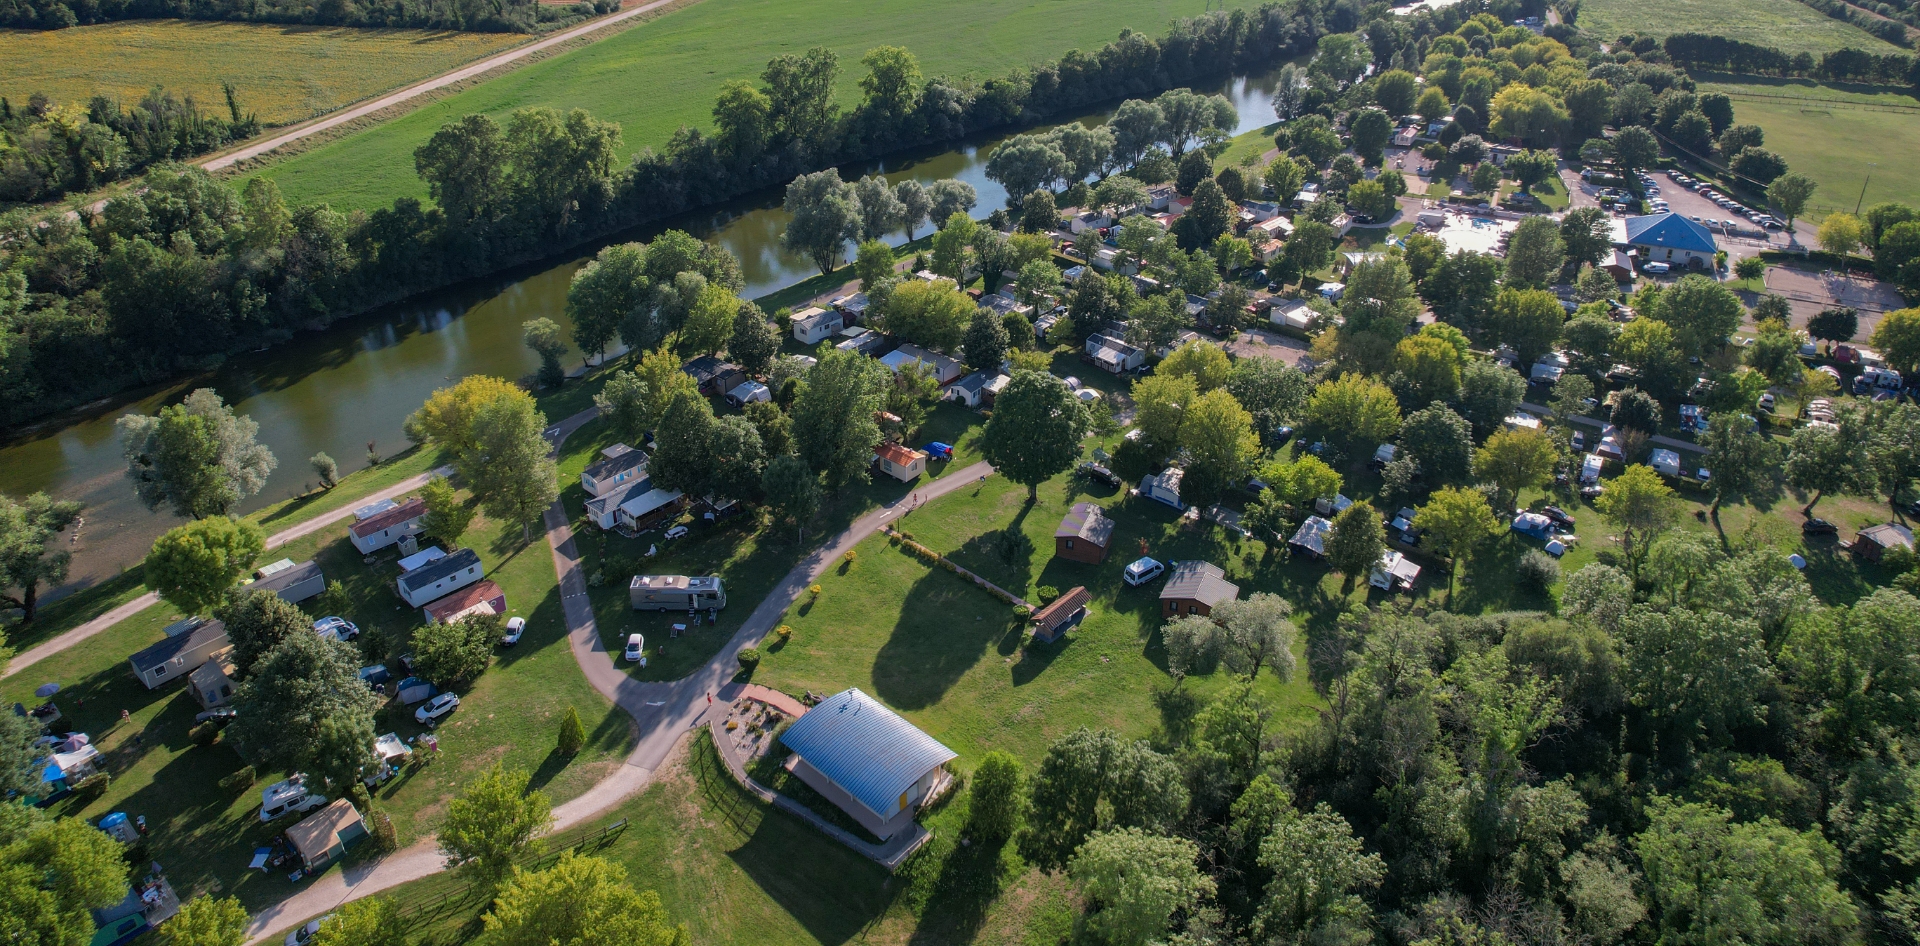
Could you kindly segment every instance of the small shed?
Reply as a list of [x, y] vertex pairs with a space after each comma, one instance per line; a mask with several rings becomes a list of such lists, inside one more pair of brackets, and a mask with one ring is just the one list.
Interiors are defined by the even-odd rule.
[[947, 399], [971, 408], [981, 407], [984, 401], [985, 389], [989, 379], [984, 373], [977, 372], [966, 375], [946, 387], [945, 394]]
[[397, 543], [404, 536], [417, 534], [424, 528], [421, 521], [427, 511], [423, 499], [413, 497], [400, 504], [356, 521], [349, 527], [349, 537], [355, 548], [364, 555]]
[[1139, 494], [1143, 497], [1160, 502], [1182, 512], [1186, 507], [1180, 497], [1180, 485], [1184, 475], [1184, 470], [1177, 467], [1169, 467], [1160, 473], [1147, 476], [1142, 479], [1139, 488]]
[[1226, 580], [1224, 570], [1205, 561], [1182, 561], [1173, 563], [1169, 576], [1160, 593], [1163, 618], [1169, 619], [1182, 615], [1210, 615], [1213, 609], [1220, 604], [1237, 598], [1239, 586]]
[[326, 578], [316, 561], [310, 560], [296, 564], [288, 562], [287, 567], [275, 569], [246, 586], [248, 590], [273, 592], [289, 603], [298, 603], [325, 592]]
[[286, 830], [286, 836], [308, 871], [317, 870], [344, 855], [347, 849], [368, 835], [368, 831], [358, 811], [345, 799], [337, 799]]
[[218, 651], [189, 675], [189, 689], [196, 702], [204, 709], [211, 709], [225, 705], [231, 700], [234, 690], [233, 676], [237, 670], [232, 660], [232, 647], [228, 646]]
[[1056, 541], [1055, 556], [1072, 561], [1097, 565], [1103, 563], [1109, 555], [1115, 524], [1096, 503], [1089, 502], [1075, 503], [1057, 526], [1054, 536]]
[[1088, 359], [1106, 371], [1117, 374], [1138, 368], [1145, 363], [1146, 353], [1143, 349], [1131, 345], [1120, 339], [1100, 334], [1088, 336], [1085, 346]]
[[1011, 378], [1006, 374], [996, 374], [983, 386], [983, 403], [988, 408], [993, 407], [999, 395], [1010, 384]]
[[505, 592], [492, 580], [483, 580], [453, 592], [427, 605], [423, 610], [428, 624], [449, 624], [474, 615], [501, 615], [506, 613], [507, 605]]
[[1042, 608], [1032, 616], [1035, 642], [1050, 643], [1081, 622], [1088, 612], [1087, 606], [1091, 600], [1091, 594], [1083, 586], [1076, 586]]
[[887, 840], [910, 825], [916, 812], [952, 784], [945, 767], [957, 754], [856, 687], [827, 698], [796, 720], [778, 737], [792, 752], [785, 767], [880, 840]]
[[909, 448], [897, 443], [888, 442], [880, 445], [875, 450], [874, 461], [882, 472], [902, 482], [908, 482], [924, 474], [928, 457], [925, 452]]
[[1915, 547], [1913, 533], [1909, 527], [1893, 523], [1883, 523], [1860, 530], [1852, 546], [1853, 553], [1866, 560], [1878, 563], [1888, 550], [1899, 547], [1912, 551]]
[[167, 638], [132, 655], [130, 662], [136, 674], [147, 688], [154, 689], [174, 679], [185, 677], [219, 652], [229, 647], [229, 641], [223, 621], [194, 616], [166, 628]]
[[847, 324], [856, 324], [865, 318], [871, 306], [870, 298], [862, 291], [833, 299], [830, 304], [843, 315]]

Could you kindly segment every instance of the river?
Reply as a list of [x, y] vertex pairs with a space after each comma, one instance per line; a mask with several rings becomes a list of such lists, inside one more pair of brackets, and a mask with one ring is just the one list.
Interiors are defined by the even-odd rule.
[[[20, 432], [0, 448], [0, 493], [18, 497], [37, 491], [86, 502], [84, 525], [70, 544], [74, 561], [67, 583], [46, 599], [98, 582], [137, 562], [160, 533], [182, 521], [165, 512], [150, 512], [136, 500], [126, 478], [114, 420], [126, 412], [153, 412], [199, 387], [211, 386], [230, 404], [259, 423], [259, 438], [280, 461], [263, 490], [241, 504], [243, 513], [300, 494], [317, 483], [307, 459], [324, 450], [347, 472], [365, 467], [368, 445], [389, 456], [405, 447], [402, 422], [434, 390], [473, 373], [520, 379], [536, 370], [539, 360], [521, 344], [521, 323], [543, 315], [566, 325], [565, 293], [573, 273], [603, 244], [650, 239], [663, 229], [678, 228], [725, 246], [741, 260], [749, 299], [790, 286], [818, 272], [806, 258], [783, 251], [778, 242], [787, 220], [778, 188], [623, 234], [560, 258], [430, 293], [340, 322], [262, 351], [234, 356], [210, 374], [165, 387], [88, 406]], [[1005, 134], [980, 136], [950, 150], [912, 153], [841, 171], [850, 180], [876, 170], [891, 181], [957, 178], [978, 191], [978, 216], [1005, 205], [1006, 190], [984, 176], [986, 157]], [[1272, 77], [1236, 77], [1217, 90], [1231, 99], [1241, 114], [1236, 134], [1272, 123]], [[1088, 125], [1106, 120], [1109, 108], [1079, 118]], [[579, 352], [569, 351], [568, 363], [579, 363]]]

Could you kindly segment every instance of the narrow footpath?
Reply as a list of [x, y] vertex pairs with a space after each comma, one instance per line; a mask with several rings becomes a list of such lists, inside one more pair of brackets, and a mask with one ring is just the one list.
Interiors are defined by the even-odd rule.
[[[36, 646], [14, 657], [0, 678], [12, 675], [29, 666], [98, 634], [159, 602], [158, 593], [149, 591], [99, 616]], [[451, 467], [443, 467], [414, 476], [334, 510], [268, 537], [265, 548], [273, 549], [290, 543], [352, 516], [355, 509], [380, 500], [387, 499], [418, 489], [431, 477], [452, 475]]]
[[[733, 637], [704, 665], [673, 683], [636, 681], [615, 663], [597, 628], [580, 559], [562, 500], [557, 500], [542, 516], [556, 571], [572, 653], [590, 684], [634, 718], [638, 734], [634, 749], [615, 772], [578, 797], [555, 808], [554, 830], [565, 830], [604, 813], [650, 783], [653, 774], [681, 737], [700, 724], [738, 670], [737, 653], [765, 637], [795, 600], [845, 552], [913, 508], [984, 479], [994, 471], [988, 463], [980, 462], [950, 472], [915, 491], [913, 503], [903, 499], [861, 515], [850, 527], [799, 562], [759, 604]], [[346, 903], [447, 869], [433, 839], [427, 837], [394, 854], [350, 870], [328, 871], [306, 888], [252, 917], [248, 944], [260, 942]], [[556, 454], [568, 436], [597, 417], [597, 409], [589, 407], [544, 431]]]

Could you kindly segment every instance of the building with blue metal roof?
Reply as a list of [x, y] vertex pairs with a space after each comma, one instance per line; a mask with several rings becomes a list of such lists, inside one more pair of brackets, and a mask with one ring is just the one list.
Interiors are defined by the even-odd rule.
[[1638, 256], [1642, 262], [1660, 262], [1683, 265], [1698, 269], [1711, 269], [1718, 246], [1712, 232], [1702, 225], [1680, 214], [1670, 212], [1627, 218], [1625, 224], [1627, 245], [1639, 251]]
[[956, 754], [884, 705], [854, 687], [833, 696], [807, 711], [785, 730], [779, 740], [793, 752], [786, 764], [788, 770], [856, 820], [861, 826], [883, 841], [912, 823], [915, 812], [951, 782], [945, 766]]

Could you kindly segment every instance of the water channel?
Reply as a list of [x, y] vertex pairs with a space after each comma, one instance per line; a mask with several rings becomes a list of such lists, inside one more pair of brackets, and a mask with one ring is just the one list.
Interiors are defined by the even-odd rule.
[[[792, 285], [818, 272], [806, 258], [784, 251], [778, 243], [787, 221], [779, 188], [626, 233], [561, 258], [414, 297], [264, 350], [231, 357], [215, 372], [139, 396], [96, 404], [18, 433], [0, 447], [0, 492], [17, 497], [40, 490], [86, 503], [85, 522], [71, 548], [75, 557], [65, 592], [95, 583], [139, 561], [156, 536], [182, 521], [165, 512], [149, 512], [136, 500], [126, 479], [115, 419], [127, 412], [152, 412], [199, 387], [211, 386], [230, 404], [259, 423], [260, 437], [280, 462], [263, 491], [242, 504], [245, 512], [302, 493], [316, 482], [307, 459], [323, 450], [338, 461], [343, 472], [365, 467], [368, 442], [384, 455], [403, 450], [402, 422], [433, 390], [473, 373], [519, 378], [537, 369], [537, 358], [521, 344], [521, 324], [542, 315], [565, 324], [564, 299], [572, 274], [605, 243], [645, 240], [672, 227], [724, 245], [741, 260], [747, 285], [743, 297], [754, 298]], [[1006, 190], [984, 176], [986, 157], [1005, 134], [975, 138], [952, 150], [901, 155], [867, 166], [841, 169], [848, 180], [877, 171], [890, 181], [958, 178], [978, 191], [977, 216], [1005, 205]], [[1236, 134], [1272, 123], [1272, 76], [1234, 78], [1219, 88], [1240, 110]], [[1089, 124], [1105, 121], [1109, 108], [1079, 118]]]

